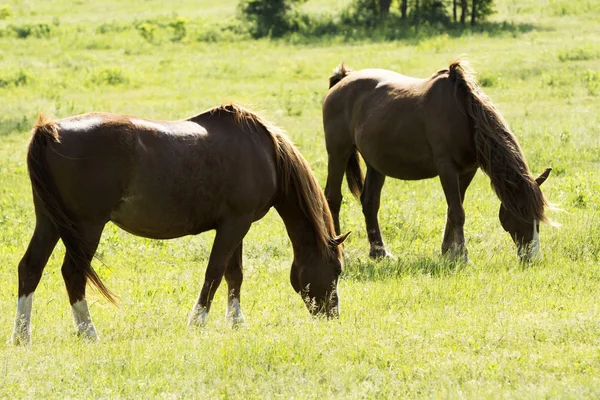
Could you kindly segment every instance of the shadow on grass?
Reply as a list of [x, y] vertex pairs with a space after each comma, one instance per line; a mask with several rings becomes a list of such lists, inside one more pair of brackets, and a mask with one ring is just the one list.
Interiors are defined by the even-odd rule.
[[345, 264], [342, 279], [353, 281], [381, 281], [405, 276], [418, 275], [427, 275], [435, 277], [443, 277], [457, 272], [469, 264], [457, 261], [451, 261], [447, 258], [439, 256], [420, 256], [394, 260], [382, 260], [362, 259], [348, 260]]
[[550, 31], [554, 28], [526, 23], [502, 22], [482, 22], [473, 27], [469, 26], [464, 26], [459, 23], [451, 23], [447, 24], [423, 22], [419, 26], [402, 20], [398, 17], [390, 17], [385, 21], [376, 23], [372, 21], [356, 21], [316, 17], [303, 24], [299, 24], [295, 30], [283, 36], [282, 39], [299, 44], [318, 44], [322, 42], [370, 42], [403, 41], [409, 44], [418, 44], [423, 41], [442, 36], [453, 38], [475, 35], [484, 35], [488, 37], [517, 37], [522, 34], [533, 31]]

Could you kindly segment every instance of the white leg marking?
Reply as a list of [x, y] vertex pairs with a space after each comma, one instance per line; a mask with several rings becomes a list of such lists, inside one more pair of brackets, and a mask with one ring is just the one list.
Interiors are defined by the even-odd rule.
[[241, 310], [240, 302], [238, 298], [231, 298], [228, 302], [226, 313], [226, 318], [229, 323], [233, 328], [239, 325], [244, 323], [244, 317]]
[[193, 308], [188, 321], [188, 328], [197, 327], [203, 327], [206, 325], [208, 318], [208, 312], [205, 307], [201, 307], [197, 302]]
[[86, 338], [93, 340], [99, 340], [99, 338], [93, 323], [89, 310], [87, 302], [85, 299], [78, 301], [72, 305], [72, 309], [73, 317], [76, 329], [78, 334]]
[[12, 339], [13, 344], [17, 345], [24, 344], [30, 344], [31, 340], [31, 317], [33, 297], [33, 293], [26, 296], [22, 296], [18, 298], [16, 316]]
[[541, 254], [541, 248], [539, 235], [538, 228], [538, 221], [534, 219], [533, 224], [533, 238], [531, 243], [530, 254], [530, 259], [540, 258]]
[[335, 311], [334, 309], [334, 313], [338, 313], [333, 316], [338, 317], [342, 314], [340, 314], [341, 310], [340, 301], [340, 295], [338, 285], [337, 287], [337, 283], [335, 287], [335, 292], [337, 296], [337, 305]]

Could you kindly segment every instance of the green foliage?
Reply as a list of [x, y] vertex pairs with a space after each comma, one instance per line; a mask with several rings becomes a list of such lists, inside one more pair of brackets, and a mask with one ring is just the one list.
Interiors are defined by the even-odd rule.
[[600, 49], [590, 44], [585, 44], [585, 45], [572, 48], [563, 49], [558, 52], [558, 59], [563, 62], [572, 61], [581, 61], [594, 60], [600, 58]]
[[[172, 42], [180, 42], [186, 37], [188, 29], [187, 30], [188, 19], [181, 17], [175, 17], [173, 18], [157, 18], [140, 21], [135, 21], [133, 24], [135, 28], [139, 33], [143, 39], [152, 44], [160, 44], [163, 40], [167, 39]], [[103, 26], [103, 31], [108, 32], [113, 31], [116, 29], [123, 29], [120, 27]]]
[[242, 0], [239, 4], [239, 11], [243, 19], [248, 22], [251, 35], [256, 38], [268, 36], [273, 37], [279, 37], [286, 33], [297, 29], [298, 16], [293, 14], [295, 4], [304, 2], [306, 0]]
[[[382, 13], [379, 0], [354, 0], [345, 13], [352, 18], [354, 22], [371, 25], [377, 25], [383, 23], [388, 19], [393, 19], [395, 24], [401, 24], [416, 25], [426, 22], [430, 24], [438, 24], [447, 28], [451, 28], [452, 5], [452, 1], [440, 0], [419, 0], [417, 10], [417, 2], [414, 0], [407, 1], [407, 19], [401, 19], [400, 1], [396, 3], [392, 2], [392, 6], [397, 6], [389, 12]], [[476, 18], [477, 22], [482, 22], [495, 12], [493, 6], [493, 0], [478, 0], [476, 7]], [[470, 17], [471, 13], [472, 1], [468, 0], [464, 13]], [[458, 10], [459, 15], [462, 2], [457, 0], [459, 10]]]
[[0, 20], [3, 20], [11, 18], [13, 14], [11, 9], [9, 5], [8, 4], [4, 4], [0, 6]]
[[[485, 20], [496, 12], [494, 7], [493, 0], [477, 0], [476, 5], [476, 22], [480, 22]], [[468, 1], [471, 8], [472, 6], [472, 1]], [[468, 10], [471, 12], [471, 9]]]
[[124, 85], [128, 84], [130, 80], [120, 67], [104, 67], [94, 71], [89, 78], [89, 82], [94, 85], [106, 85], [113, 86]]
[[53, 25], [45, 23], [38, 23], [34, 24], [8, 25], [6, 31], [14, 35], [20, 39], [25, 39], [30, 37], [41, 38], [47, 38], [51, 37], [54, 33], [56, 29]]
[[5, 71], [5, 72], [0, 71], [0, 88], [12, 86], [16, 87], [28, 85], [32, 82], [32, 78], [27, 72], [22, 69], [13, 72], [9, 72]]
[[154, 40], [154, 33], [156, 29], [157, 26], [151, 23], [146, 22], [140, 24], [136, 27], [138, 30], [140, 34], [145, 40], [149, 42], [153, 42]]
[[187, 32], [186, 27], [187, 19], [181, 17], [177, 17], [177, 18], [169, 23], [169, 27], [173, 30], [173, 34], [170, 40], [174, 42], [179, 42], [185, 37]]
[[600, 71], [596, 70], [586, 70], [583, 75], [583, 80], [586, 85], [588, 94], [591, 96], [596, 96], [600, 95]]

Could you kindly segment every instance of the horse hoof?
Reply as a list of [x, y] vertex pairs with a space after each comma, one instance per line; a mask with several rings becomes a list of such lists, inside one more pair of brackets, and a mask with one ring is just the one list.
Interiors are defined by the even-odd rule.
[[188, 329], [201, 328], [205, 327], [208, 321], [208, 311], [203, 307], [195, 306], [188, 320]]
[[22, 335], [14, 333], [13, 334], [11, 338], [11, 341], [14, 346], [27, 346], [31, 345], [31, 337], [27, 335]]
[[369, 254], [369, 257], [375, 260], [389, 260], [393, 261], [397, 259], [396, 258], [384, 248], [380, 248], [378, 249], [372, 249]]
[[85, 332], [76, 332], [76, 335], [78, 339], [84, 342], [93, 343], [95, 343], [100, 342], [100, 338], [96, 333], [95, 335], [89, 334]]
[[247, 328], [247, 325], [244, 318], [239, 318], [241, 319], [228, 319], [228, 322], [229, 326], [232, 330], [236, 330], [240, 329]]
[[468, 252], [464, 251], [449, 251], [444, 254], [443, 255], [447, 257], [450, 262], [457, 263], [462, 263], [469, 264], [470, 260], [468, 256]]

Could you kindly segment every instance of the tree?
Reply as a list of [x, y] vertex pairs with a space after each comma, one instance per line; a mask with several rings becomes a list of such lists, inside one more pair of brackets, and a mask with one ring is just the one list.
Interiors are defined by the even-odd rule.
[[304, 2], [306, 0], [242, 0], [238, 6], [244, 20], [250, 23], [250, 33], [255, 37], [273, 36], [277, 37], [281, 36], [293, 28], [290, 17], [290, 14], [295, 4]]
[[464, 26], [466, 22], [466, 18], [467, 10], [468, 7], [467, 0], [461, 0], [461, 10], [460, 23]]
[[381, 18], [385, 18], [389, 13], [389, 11], [391, 4], [392, 0], [379, 0], [379, 15]]
[[457, 0], [453, 0], [453, 22], [456, 23], [457, 21]]
[[415, 0], [415, 24], [417, 28], [418, 28], [420, 16], [419, 11], [419, 0]]
[[401, 13], [401, 17], [403, 21], [406, 21], [407, 15], [408, 4], [408, 0], [401, 0], [400, 9]]
[[472, 16], [472, 24], [473, 24], [484, 19], [495, 12], [493, 5], [493, 0], [478, 0], [474, 0], [472, 6], [471, 14]]

